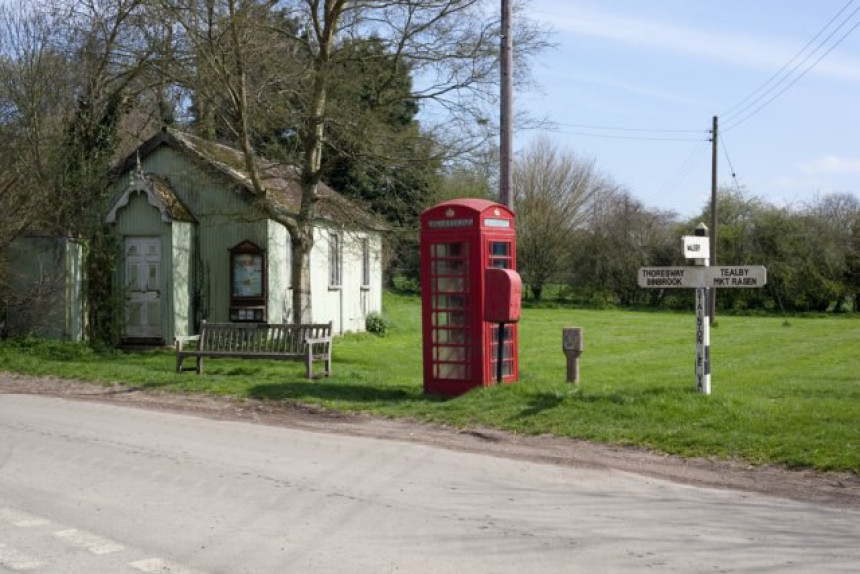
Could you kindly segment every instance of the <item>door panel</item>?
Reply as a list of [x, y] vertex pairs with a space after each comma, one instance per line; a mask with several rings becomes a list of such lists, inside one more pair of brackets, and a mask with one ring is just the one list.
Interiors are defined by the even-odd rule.
[[129, 338], [163, 338], [161, 315], [162, 302], [160, 269], [161, 265], [161, 239], [157, 237], [127, 237], [125, 241], [126, 321], [125, 335]]

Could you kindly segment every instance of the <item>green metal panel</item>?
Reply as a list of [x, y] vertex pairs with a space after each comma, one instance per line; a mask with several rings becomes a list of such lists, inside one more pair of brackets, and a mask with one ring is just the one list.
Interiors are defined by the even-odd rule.
[[81, 268], [82, 252], [79, 244], [62, 237], [20, 237], [7, 246], [4, 252], [5, 260], [3, 297], [6, 313], [6, 327], [10, 334], [31, 334], [48, 338], [72, 340], [81, 340], [83, 336], [82, 278]]
[[194, 311], [193, 306], [193, 225], [189, 222], [174, 221], [171, 225], [172, 229], [172, 242], [171, 263], [172, 273], [168, 279], [172, 284], [172, 304], [173, 310], [172, 321], [168, 321], [173, 331], [169, 335], [168, 341], [172, 340], [174, 336], [191, 334], [193, 330]]
[[83, 244], [73, 240], [67, 240], [65, 257], [66, 277], [66, 283], [65, 287], [66, 293], [66, 328], [67, 338], [74, 341], [80, 341], [84, 339], [85, 314], [85, 308], [83, 260]]

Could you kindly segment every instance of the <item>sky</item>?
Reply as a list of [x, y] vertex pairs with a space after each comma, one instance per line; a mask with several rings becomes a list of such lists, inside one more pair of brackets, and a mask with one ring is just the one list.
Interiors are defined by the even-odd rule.
[[[514, 110], [553, 121], [553, 129], [543, 133], [564, 150], [596, 161], [597, 167], [649, 208], [674, 211], [683, 217], [694, 217], [709, 203], [711, 183], [711, 146], [709, 133], [714, 115], [718, 116], [718, 185], [740, 187], [747, 193], [778, 206], [799, 206], [832, 192], [860, 195], [860, 0], [530, 0], [528, 16], [552, 29], [556, 47], [543, 52], [531, 64], [537, 90], [514, 93]], [[526, 148], [540, 133], [517, 129], [514, 149]]]

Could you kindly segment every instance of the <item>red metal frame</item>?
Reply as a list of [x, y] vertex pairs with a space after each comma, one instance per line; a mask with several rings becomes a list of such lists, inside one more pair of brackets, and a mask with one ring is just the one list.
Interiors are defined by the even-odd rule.
[[[516, 269], [516, 240], [513, 213], [503, 205], [480, 199], [461, 199], [441, 203], [422, 213], [421, 236], [422, 319], [424, 379], [424, 393], [459, 395], [475, 387], [495, 385], [497, 358], [497, 325], [483, 321], [484, 290], [484, 269], [491, 266]], [[518, 380], [518, 348], [516, 324], [507, 324], [503, 364], [503, 383], [509, 383]]]

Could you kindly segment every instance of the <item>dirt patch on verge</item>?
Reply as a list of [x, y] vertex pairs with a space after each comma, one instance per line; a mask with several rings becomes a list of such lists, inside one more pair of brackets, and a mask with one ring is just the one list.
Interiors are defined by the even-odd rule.
[[446, 426], [332, 411], [317, 407], [204, 395], [149, 391], [123, 385], [103, 386], [68, 380], [29, 377], [0, 372], [0, 393], [37, 394], [76, 400], [96, 401], [132, 407], [167, 411], [222, 420], [241, 421], [321, 432], [410, 442], [466, 452], [574, 467], [605, 468], [700, 486], [748, 491], [801, 501], [860, 509], [860, 476], [852, 473], [822, 473], [809, 470], [794, 470], [773, 466], [752, 466], [743, 462], [698, 458], [688, 459], [654, 453], [640, 448], [612, 446], [553, 436], [524, 436], [486, 428], [457, 429]]

